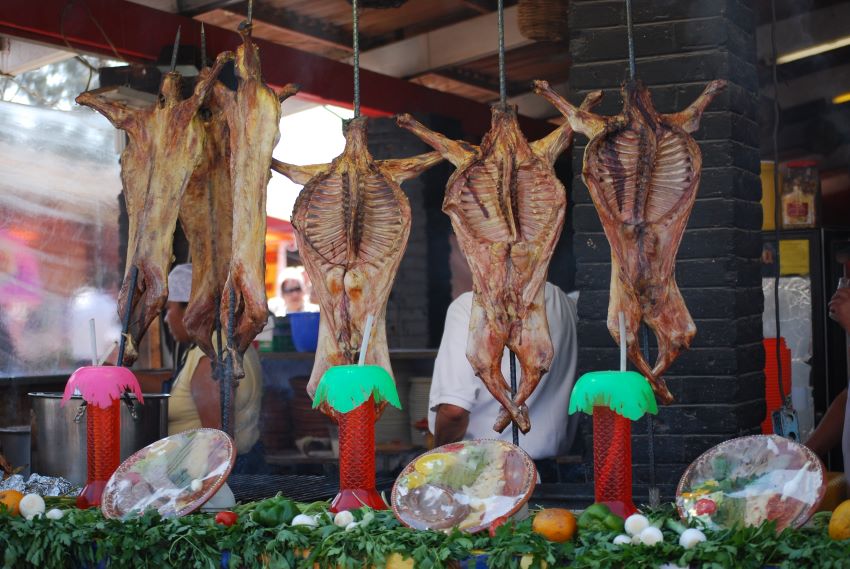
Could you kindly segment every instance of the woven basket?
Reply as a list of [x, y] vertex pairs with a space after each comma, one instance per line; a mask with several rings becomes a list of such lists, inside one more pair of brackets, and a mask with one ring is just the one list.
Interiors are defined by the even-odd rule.
[[569, 0], [518, 0], [518, 23], [521, 34], [525, 37], [537, 41], [562, 41], [568, 39], [568, 14]]

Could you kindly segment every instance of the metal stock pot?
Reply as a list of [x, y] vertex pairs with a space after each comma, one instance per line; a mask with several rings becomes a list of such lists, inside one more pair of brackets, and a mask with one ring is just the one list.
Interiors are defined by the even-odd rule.
[[[82, 397], [74, 396], [64, 407], [60, 406], [62, 393], [36, 393], [28, 393], [32, 404], [32, 433], [31, 438], [32, 460], [32, 472], [49, 476], [59, 476], [82, 486], [86, 480], [86, 426], [85, 413], [81, 411]], [[168, 402], [169, 396], [164, 394], [144, 394], [144, 405], [140, 404], [134, 396], [130, 396], [131, 408], [121, 400], [121, 461], [146, 445], [167, 436]]]

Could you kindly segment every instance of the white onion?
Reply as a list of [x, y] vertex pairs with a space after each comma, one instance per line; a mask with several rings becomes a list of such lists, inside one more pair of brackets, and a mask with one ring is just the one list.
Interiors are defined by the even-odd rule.
[[699, 543], [707, 540], [706, 536], [700, 529], [691, 528], [686, 530], [680, 535], [679, 542], [680, 546], [689, 549], [695, 546]]
[[19, 507], [20, 514], [28, 520], [30, 520], [35, 516], [43, 514], [46, 508], [45, 502], [41, 496], [36, 494], [27, 494], [20, 500]]
[[653, 526], [647, 527], [639, 534], [641, 543], [648, 546], [653, 546], [663, 541], [664, 539], [661, 530]]
[[632, 536], [640, 534], [643, 530], [649, 526], [649, 520], [644, 516], [640, 514], [634, 514], [625, 519], [624, 528], [626, 533]]
[[334, 518], [334, 524], [339, 527], [345, 527], [355, 521], [353, 515], [350, 511], [344, 510], [337, 513]]
[[303, 525], [307, 526], [316, 527], [317, 523], [316, 519], [312, 516], [304, 514], [299, 514], [292, 520], [291, 525], [294, 526], [298, 526]]
[[50, 510], [45, 514], [45, 518], [52, 520], [58, 520], [63, 518], [64, 512], [60, 509], [54, 508]]
[[632, 545], [632, 540], [629, 536], [622, 534], [615, 536], [613, 543], [615, 545]]

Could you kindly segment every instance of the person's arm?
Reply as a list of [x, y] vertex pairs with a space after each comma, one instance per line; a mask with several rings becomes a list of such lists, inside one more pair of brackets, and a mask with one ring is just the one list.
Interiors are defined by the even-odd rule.
[[194, 401], [203, 427], [221, 429], [220, 384], [212, 379], [211, 363], [208, 357], [201, 357], [191, 379], [191, 393]]
[[477, 378], [465, 354], [469, 326], [471, 303], [471, 296], [456, 299], [447, 311], [443, 335], [435, 362], [429, 397], [429, 427], [434, 434], [436, 446], [462, 440], [466, 434], [470, 421], [470, 410], [474, 411], [474, 406], [481, 383]]
[[846, 332], [850, 333], [850, 289], [845, 288], [843, 289], [838, 289], [833, 296], [828, 304], [829, 310], [834, 316], [839, 324], [843, 327]]
[[435, 422], [435, 445], [438, 446], [462, 440], [468, 428], [470, 412], [460, 406], [444, 403], [437, 406]]
[[805, 444], [816, 454], [821, 457], [825, 457], [831, 450], [841, 444], [848, 392], [846, 387], [835, 399], [828, 408], [823, 418]]

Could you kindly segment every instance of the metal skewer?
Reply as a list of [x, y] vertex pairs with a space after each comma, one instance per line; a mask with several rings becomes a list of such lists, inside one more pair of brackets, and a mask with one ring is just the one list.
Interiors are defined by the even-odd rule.
[[222, 423], [222, 430], [231, 436], [234, 436], [233, 413], [233, 394], [234, 372], [234, 354], [236, 350], [234, 339], [234, 334], [236, 322], [235, 308], [236, 300], [236, 293], [234, 285], [232, 283], [229, 289], [228, 319], [227, 324], [227, 348], [226, 363], [220, 387], [221, 391]]
[[[660, 492], [657, 486], [656, 479], [656, 470], [654, 448], [654, 417], [651, 413], [647, 413], [648, 456], [650, 481], [649, 494], [649, 503], [651, 507], [657, 507], [660, 503]], [[642, 347], [643, 357], [648, 363], [649, 359], [649, 341], [648, 328], [645, 323], [641, 325]]]
[[353, 99], [354, 113], [354, 118], [360, 117], [360, 80], [359, 57], [360, 48], [359, 47], [359, 23], [358, 0], [352, 0], [353, 28], [353, 69], [354, 91]]
[[[517, 388], [516, 356], [513, 351], [510, 351], [509, 359], [510, 371], [510, 378], [511, 396], [512, 400], [516, 396]], [[512, 421], [511, 424], [513, 444], [519, 446], [519, 436], [518, 427], [516, 421]]]
[[498, 64], [499, 86], [500, 105], [503, 109], [506, 108], [506, 81], [505, 58], [504, 23], [504, 0], [498, 0], [497, 10], [498, 20]]
[[636, 73], [636, 67], [634, 46], [633, 27], [631, 5], [631, 0], [625, 0], [626, 4], [627, 28], [627, 34], [630, 79], [634, 81]]
[[116, 365], [123, 366], [123, 358], [125, 350], [126, 340], [129, 328], [129, 323], [132, 311], [132, 305], [138, 279], [138, 266], [132, 265], [130, 272], [130, 285], [128, 293], [126, 309], [123, 319], [122, 326], [122, 331], [119, 342], [119, 348], [117, 358]]
[[202, 21], [200, 30], [201, 46], [201, 70], [207, 67], [206, 45], [206, 41], [205, 28]]
[[178, 26], [173, 48], [170, 67], [170, 72], [174, 73], [176, 69], [177, 58], [178, 52], [181, 33], [181, 26]]
[[[499, 85], [500, 105], [503, 110], [507, 107], [506, 86], [505, 53], [504, 30], [504, 0], [498, 0], [497, 6], [498, 50], [498, 65]], [[512, 350], [509, 353], [510, 377], [510, 386], [512, 399], [516, 396], [517, 386], [516, 356]], [[519, 446], [519, 433], [516, 421], [511, 421], [512, 438], [513, 444]]]

